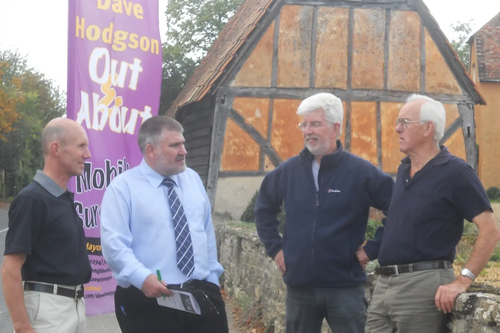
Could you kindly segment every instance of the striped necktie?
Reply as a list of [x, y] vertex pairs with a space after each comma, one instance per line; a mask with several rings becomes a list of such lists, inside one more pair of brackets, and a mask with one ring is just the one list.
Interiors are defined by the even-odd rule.
[[192, 243], [188, 223], [181, 203], [174, 189], [175, 181], [168, 177], [163, 180], [163, 184], [168, 187], [168, 199], [171, 211], [174, 228], [175, 237], [177, 252], [176, 254], [177, 258], [177, 266], [184, 275], [188, 277], [191, 275], [194, 270], [194, 259]]

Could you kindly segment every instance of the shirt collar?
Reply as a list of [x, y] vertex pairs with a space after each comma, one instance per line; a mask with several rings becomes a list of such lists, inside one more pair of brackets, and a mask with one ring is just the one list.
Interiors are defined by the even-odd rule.
[[59, 197], [64, 194], [67, 190], [62, 188], [53, 180], [48, 176], [41, 171], [42, 170], [37, 170], [37, 171], [33, 179], [33, 180], [39, 184], [48, 192], [55, 197]]
[[[440, 152], [432, 159], [428, 162], [428, 165], [435, 166], [446, 164], [451, 158], [453, 156], [445, 146], [440, 146]], [[409, 157], [407, 156], [401, 160], [402, 163], [406, 165], [410, 165], [411, 161]]]
[[[150, 167], [143, 158], [140, 165], [139, 166], [140, 170], [143, 175], [151, 185], [155, 188], [157, 188], [162, 185], [163, 181], [165, 177], [161, 175]], [[175, 183], [178, 187], [178, 175], [172, 175], [168, 177], [171, 178]]]

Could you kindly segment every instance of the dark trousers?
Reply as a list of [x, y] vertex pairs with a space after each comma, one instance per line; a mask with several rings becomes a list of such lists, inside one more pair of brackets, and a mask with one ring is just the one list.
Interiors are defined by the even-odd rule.
[[144, 295], [142, 291], [132, 286], [128, 288], [117, 287], [115, 294], [115, 312], [120, 328], [123, 333], [228, 333], [228, 326], [225, 305], [218, 286], [212, 283], [205, 281], [197, 281], [196, 289], [203, 291], [208, 297], [217, 310], [204, 313], [200, 315], [190, 313], [161, 306], [158, 305], [156, 298], [149, 298]]

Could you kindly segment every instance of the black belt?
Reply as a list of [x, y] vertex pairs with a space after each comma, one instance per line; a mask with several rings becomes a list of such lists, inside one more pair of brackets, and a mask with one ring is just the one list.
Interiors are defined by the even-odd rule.
[[394, 265], [384, 266], [374, 269], [377, 274], [386, 276], [397, 275], [404, 273], [408, 273], [425, 270], [435, 269], [439, 269], [452, 268], [452, 263], [448, 261], [434, 261], [430, 262], [423, 262], [410, 264], [398, 265]]
[[76, 301], [80, 300], [84, 295], [84, 289], [81, 285], [79, 289], [71, 289], [58, 285], [45, 284], [32, 282], [25, 282], [24, 287], [24, 291], [34, 291], [47, 293], [57, 295], [73, 298]]

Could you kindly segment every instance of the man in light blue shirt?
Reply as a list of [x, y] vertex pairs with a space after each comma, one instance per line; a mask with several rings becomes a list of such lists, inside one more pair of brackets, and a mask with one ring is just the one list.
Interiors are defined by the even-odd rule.
[[[183, 129], [180, 123], [166, 116], [155, 116], [144, 122], [139, 130], [138, 141], [143, 157], [140, 165], [116, 177], [107, 189], [101, 205], [101, 237], [103, 254], [118, 283], [115, 295], [115, 312], [122, 332], [208, 332], [221, 333], [228, 332], [225, 305], [219, 290], [219, 278], [224, 268], [218, 263], [215, 237], [211, 217], [211, 207], [201, 180], [196, 172], [186, 167]], [[179, 285], [201, 291], [208, 297], [212, 309], [197, 315], [157, 305], [156, 297], [172, 295], [169, 285], [173, 288]]]

